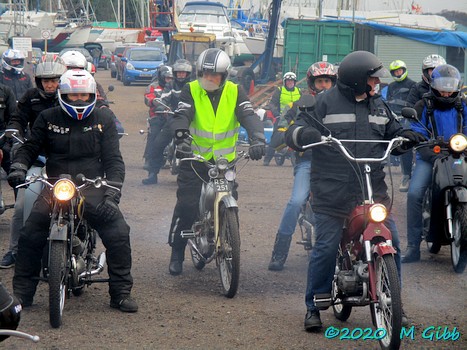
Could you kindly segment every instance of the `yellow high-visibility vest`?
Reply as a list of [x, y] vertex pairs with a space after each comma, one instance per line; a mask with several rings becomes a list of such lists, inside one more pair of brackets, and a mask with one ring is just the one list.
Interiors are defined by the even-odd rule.
[[281, 89], [280, 102], [280, 110], [281, 116], [283, 113], [285, 108], [290, 102], [294, 102], [300, 99], [301, 93], [300, 94], [300, 89], [296, 86], [293, 91], [288, 91], [283, 85]]
[[238, 90], [237, 85], [229, 81], [226, 82], [222, 92], [216, 114], [206, 91], [202, 88], [197, 80], [189, 82], [191, 94], [194, 100], [195, 114], [189, 128], [191, 134], [193, 138], [193, 144], [192, 148], [194, 153], [202, 155], [206, 159], [215, 159], [221, 156], [225, 157], [228, 161], [232, 161], [236, 155], [236, 146], [240, 124], [235, 115], [235, 109], [237, 104]]

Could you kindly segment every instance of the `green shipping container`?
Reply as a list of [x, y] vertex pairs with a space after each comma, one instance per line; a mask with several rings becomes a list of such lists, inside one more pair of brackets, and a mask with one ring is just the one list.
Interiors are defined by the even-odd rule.
[[283, 72], [292, 71], [296, 73], [299, 80], [306, 78], [306, 73], [310, 65], [327, 57], [327, 61], [334, 64], [341, 61], [346, 55], [354, 50], [354, 35], [355, 27], [353, 23], [338, 21], [322, 21], [299, 19], [287, 19], [285, 24], [284, 39]]

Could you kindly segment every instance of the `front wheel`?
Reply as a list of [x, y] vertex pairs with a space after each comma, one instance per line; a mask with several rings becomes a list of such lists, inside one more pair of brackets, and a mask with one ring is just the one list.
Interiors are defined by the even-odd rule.
[[394, 258], [392, 255], [385, 255], [383, 256], [377, 256], [375, 262], [376, 289], [377, 303], [371, 305], [372, 318], [377, 329], [382, 329], [385, 333], [379, 341], [382, 349], [399, 349], [400, 345], [400, 337], [402, 317], [402, 307], [400, 286], [398, 274]]
[[50, 323], [53, 328], [59, 328], [61, 325], [64, 306], [66, 295], [66, 252], [67, 248], [66, 241], [52, 241], [50, 246], [49, 259], [49, 272], [48, 276], [49, 290], [49, 315]]
[[240, 266], [240, 240], [237, 208], [227, 208], [222, 204], [219, 211], [220, 220], [219, 239], [220, 243], [220, 247], [217, 253], [217, 263], [224, 292], [224, 295], [229, 298], [233, 298], [236, 294], [239, 282]]
[[454, 213], [453, 220], [453, 239], [451, 243], [451, 257], [453, 268], [456, 273], [463, 273], [466, 267], [467, 263], [467, 203], [459, 203], [456, 208]]

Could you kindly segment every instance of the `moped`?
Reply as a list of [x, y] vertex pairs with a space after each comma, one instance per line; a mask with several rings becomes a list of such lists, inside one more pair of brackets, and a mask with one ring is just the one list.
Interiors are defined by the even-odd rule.
[[[456, 133], [448, 141], [441, 137], [435, 138], [431, 137], [428, 141], [420, 143], [416, 148], [429, 147], [434, 153], [439, 155], [433, 164], [432, 181], [425, 194], [422, 206], [423, 218], [423, 237], [426, 241], [430, 252], [436, 254], [443, 245], [449, 245], [451, 249], [451, 260], [453, 268], [456, 273], [463, 273], [467, 264], [467, 136], [461, 133]], [[423, 125], [418, 119], [416, 111], [411, 108], [404, 108], [402, 112], [405, 117]], [[428, 129], [430, 135], [434, 134]]]
[[[383, 349], [399, 349], [402, 317], [401, 289], [394, 256], [396, 251], [392, 244], [392, 236], [385, 224], [389, 211], [384, 204], [374, 203], [371, 176], [371, 163], [380, 163], [387, 159], [391, 151], [408, 139], [397, 137], [390, 140], [340, 140], [330, 136], [323, 136], [322, 141], [304, 146], [306, 148], [322, 145], [335, 146], [347, 160], [353, 163], [356, 175], [363, 177], [361, 182], [365, 196], [364, 200], [355, 207], [346, 220], [343, 228], [343, 232], [336, 259], [335, 273], [332, 288], [331, 297], [315, 296], [315, 302], [317, 307], [324, 310], [332, 306], [336, 318], [345, 322], [350, 316], [353, 307], [365, 306], [369, 305], [373, 323], [376, 329], [374, 334]], [[343, 145], [350, 143], [387, 143], [385, 152], [381, 157], [369, 158], [357, 158]]]

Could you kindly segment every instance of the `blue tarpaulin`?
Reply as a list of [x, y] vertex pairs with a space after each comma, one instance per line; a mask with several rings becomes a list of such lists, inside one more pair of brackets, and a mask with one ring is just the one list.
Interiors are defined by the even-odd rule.
[[385, 25], [373, 22], [364, 22], [363, 24], [367, 25], [375, 29], [390, 33], [391, 34], [407, 38], [408, 39], [424, 42], [435, 45], [451, 46], [454, 47], [467, 48], [467, 33], [459, 31], [450, 31], [446, 30], [438, 31], [423, 30]]

